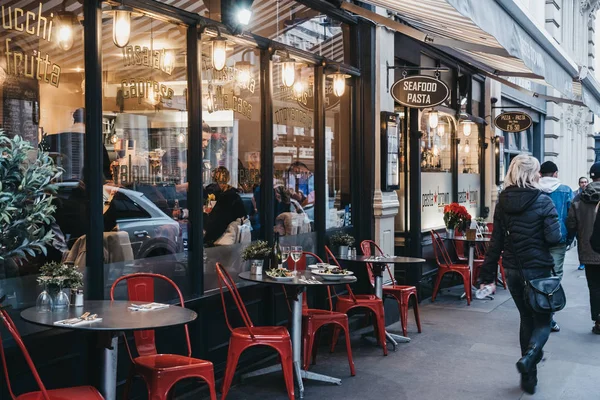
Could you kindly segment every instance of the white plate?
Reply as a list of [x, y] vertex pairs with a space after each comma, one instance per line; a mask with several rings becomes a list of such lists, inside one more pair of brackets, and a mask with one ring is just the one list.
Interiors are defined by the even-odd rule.
[[272, 277], [268, 275], [267, 276], [271, 279], [273, 279], [277, 281], [290, 281], [294, 279], [294, 277], [293, 276], [285, 277]]
[[[307, 268], [312, 270], [321, 268], [317, 265], [319, 264], [309, 264]], [[332, 269], [337, 267], [336, 265], [332, 265], [325, 263], [323, 263], [325, 268]]]
[[314, 270], [313, 269], [312, 274], [316, 275], [326, 280], [333, 281], [337, 281], [341, 280], [345, 277], [354, 275], [352, 271], [347, 271], [345, 275], [338, 274], [334, 274], [322, 273]]
[[318, 268], [316, 264], [310, 264], [309, 266], [308, 264], [308, 269], [316, 269]]

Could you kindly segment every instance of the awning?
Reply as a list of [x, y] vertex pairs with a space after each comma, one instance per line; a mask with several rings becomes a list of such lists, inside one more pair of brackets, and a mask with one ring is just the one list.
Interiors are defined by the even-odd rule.
[[[552, 101], [562, 101], [577, 105], [586, 106], [600, 116], [600, 87], [591, 75], [585, 76], [581, 75], [581, 68], [574, 62], [551, 40], [544, 41], [543, 46], [536, 38], [548, 35], [532, 23], [524, 28], [499, 2], [487, 0], [366, 0], [366, 2], [396, 13], [398, 18], [405, 23], [398, 22], [347, 2], [342, 3], [341, 8], [424, 42], [436, 46], [476, 68], [486, 75], [505, 83], [508, 77], [522, 77], [551, 86], [560, 93], [561, 97], [544, 95], [530, 92], [531, 96], [547, 98]], [[514, 0], [502, 0], [502, 3], [512, 3]], [[537, 28], [537, 35], [529, 34]]]

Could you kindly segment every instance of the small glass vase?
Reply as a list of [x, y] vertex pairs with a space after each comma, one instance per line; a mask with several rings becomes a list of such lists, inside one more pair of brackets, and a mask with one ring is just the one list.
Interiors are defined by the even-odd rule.
[[62, 285], [58, 285], [58, 291], [54, 291], [53, 302], [53, 311], [57, 312], [66, 311], [70, 304], [69, 296], [64, 292]]
[[44, 288], [37, 298], [36, 303], [36, 310], [39, 312], [51, 312], [53, 309], [53, 305], [54, 303], [52, 298], [50, 294], [47, 290], [47, 286], [48, 285], [44, 284]]
[[449, 239], [454, 239], [455, 237], [455, 230], [454, 228], [450, 229], [451, 228], [446, 228], [446, 238]]

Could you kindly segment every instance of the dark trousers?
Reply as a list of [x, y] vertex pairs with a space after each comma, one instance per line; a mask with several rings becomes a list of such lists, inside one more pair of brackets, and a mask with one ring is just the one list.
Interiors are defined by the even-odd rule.
[[[543, 348], [549, 337], [551, 329], [551, 323], [552, 315], [544, 313], [537, 313], [532, 310], [527, 301], [524, 294], [525, 286], [519, 270], [511, 269], [506, 269], [505, 272], [509, 290], [520, 314], [520, 345], [523, 356], [529, 347], [534, 345], [539, 348]], [[526, 269], [522, 271], [526, 280], [548, 277], [551, 276], [551, 269]]]
[[596, 321], [600, 321], [600, 265], [593, 265], [585, 264], [585, 270], [590, 296], [591, 316], [592, 320]]

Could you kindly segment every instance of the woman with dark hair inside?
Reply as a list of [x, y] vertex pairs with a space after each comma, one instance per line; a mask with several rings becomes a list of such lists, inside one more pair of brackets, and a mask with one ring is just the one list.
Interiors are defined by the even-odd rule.
[[531, 308], [525, 295], [525, 280], [551, 277], [554, 264], [549, 248], [560, 242], [561, 234], [557, 212], [550, 197], [542, 193], [539, 187], [540, 165], [538, 160], [528, 155], [519, 155], [511, 161], [504, 183], [506, 188], [500, 195], [495, 211], [491, 242], [481, 269], [480, 278], [481, 286], [490, 285], [495, 292], [495, 282], [499, 259], [502, 255], [509, 290], [520, 314], [520, 343], [522, 356], [515, 365], [521, 374], [521, 389], [530, 394], [534, 394], [537, 383], [537, 365], [543, 358], [543, 348], [550, 335], [552, 314], [535, 312]]
[[216, 204], [209, 214], [205, 214], [205, 223], [204, 227], [205, 231], [204, 239], [205, 243], [211, 245], [224, 234], [229, 224], [239, 218], [248, 216], [242, 200], [236, 188], [229, 185], [230, 177], [229, 171], [224, 167], [218, 167], [213, 173], [213, 181], [218, 185], [220, 190], [215, 193]]

